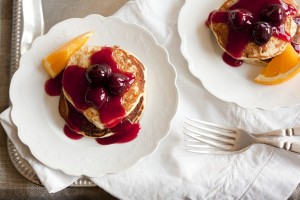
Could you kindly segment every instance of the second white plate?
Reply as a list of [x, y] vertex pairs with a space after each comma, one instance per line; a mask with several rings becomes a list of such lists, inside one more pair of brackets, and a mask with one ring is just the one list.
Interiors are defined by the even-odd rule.
[[215, 96], [225, 101], [235, 103], [244, 108], [258, 108], [266, 110], [272, 110], [278, 108], [299, 105], [300, 101], [300, 94], [299, 89], [300, 79], [300, 75], [280, 85], [268, 86], [258, 84], [254, 82], [254, 78], [258, 75], [262, 68], [261, 66], [256, 66], [244, 63], [242, 66], [235, 68], [228, 66], [222, 59], [222, 52], [209, 28], [205, 27], [205, 22], [210, 12], [218, 8], [225, 1], [221, 0], [187, 0], [180, 13], [178, 25], [179, 34], [182, 40], [182, 44], [181, 49], [184, 56], [187, 59], [191, 73], [195, 76], [200, 79], [206, 89]]

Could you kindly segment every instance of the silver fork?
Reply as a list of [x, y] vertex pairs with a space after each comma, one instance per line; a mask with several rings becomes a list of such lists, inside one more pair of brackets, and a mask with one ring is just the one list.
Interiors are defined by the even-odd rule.
[[282, 149], [298, 153], [300, 153], [300, 143], [264, 138], [271, 136], [279, 137], [294, 136], [300, 136], [300, 127], [295, 128], [281, 129], [269, 132], [254, 135], [244, 130], [236, 128], [230, 128], [204, 121], [186, 118], [184, 125], [184, 133], [192, 139], [185, 140], [190, 143], [186, 145], [188, 147], [187, 151], [191, 152], [202, 153], [206, 153], [223, 154], [244, 151], [252, 145], [256, 143], [266, 144]]

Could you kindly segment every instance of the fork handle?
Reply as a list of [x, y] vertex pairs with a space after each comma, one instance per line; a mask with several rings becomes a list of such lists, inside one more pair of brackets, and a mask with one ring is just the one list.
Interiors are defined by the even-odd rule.
[[264, 144], [265, 144], [276, 147], [282, 149], [297, 153], [300, 153], [300, 143], [294, 142], [284, 141], [272, 140], [258, 139], [257, 142]]
[[268, 132], [257, 134], [252, 134], [256, 137], [260, 137], [277, 136], [281, 137], [290, 136], [300, 136], [300, 127], [293, 127], [295, 128], [280, 129]]
[[289, 149], [285, 149], [287, 150], [298, 153], [300, 153], [300, 144], [298, 143], [292, 143], [291, 142], [290, 147]]

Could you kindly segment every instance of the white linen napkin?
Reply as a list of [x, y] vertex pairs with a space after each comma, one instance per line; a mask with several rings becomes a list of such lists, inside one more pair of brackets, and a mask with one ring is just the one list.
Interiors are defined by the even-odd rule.
[[[118, 174], [111, 174], [98, 178], [93, 178], [92, 181], [113, 195], [121, 199], [287, 199], [299, 184], [300, 178], [300, 158], [298, 154], [288, 152], [264, 145], [254, 145], [243, 153], [232, 155], [202, 155], [185, 152], [184, 136], [182, 132], [182, 122], [185, 116], [196, 118], [229, 126], [243, 128], [253, 132], [260, 132], [280, 128], [285, 128], [300, 125], [299, 115], [300, 111], [300, 106], [289, 108], [283, 108], [272, 111], [265, 111], [258, 109], [248, 110], [231, 103], [224, 102], [216, 98], [206, 91], [199, 80], [193, 77], [188, 70], [188, 66], [180, 51], [180, 40], [177, 30], [177, 22], [180, 9], [184, 3], [184, 0], [137, 0], [128, 2], [115, 14], [126, 21], [139, 24], [153, 33], [158, 42], [168, 50], [171, 62], [175, 65], [178, 75], [177, 85], [179, 89], [180, 97], [178, 110], [173, 120], [169, 136], [162, 141], [159, 147], [154, 153], [147, 157], [131, 168]], [[18, 138], [16, 129], [10, 118], [10, 108], [1, 114], [1, 122], [9, 137], [16, 146], [21, 155], [32, 165], [38, 176], [49, 192], [56, 192], [68, 186], [79, 177], [69, 176], [43, 165], [30, 154], [28, 147], [22, 144]]]

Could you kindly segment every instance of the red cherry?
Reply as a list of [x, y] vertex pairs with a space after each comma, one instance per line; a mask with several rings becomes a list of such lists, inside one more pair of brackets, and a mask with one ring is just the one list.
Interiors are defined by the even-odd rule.
[[101, 87], [97, 88], [89, 88], [86, 93], [85, 98], [86, 102], [90, 103], [94, 105], [98, 108], [100, 108], [107, 100], [107, 94], [105, 90]]
[[281, 5], [275, 4], [271, 4], [267, 6], [261, 11], [261, 16], [262, 20], [267, 22], [274, 26], [278, 26], [284, 23], [285, 15], [285, 11]]
[[250, 11], [243, 9], [236, 9], [234, 10], [229, 10], [228, 13], [228, 22], [230, 27], [234, 30], [242, 30], [248, 27], [252, 24], [253, 18], [252, 14]]
[[272, 28], [270, 24], [266, 22], [259, 22], [255, 23], [253, 28], [252, 31], [252, 37], [254, 42], [259, 45], [262, 45], [268, 42], [270, 39], [273, 33]]
[[112, 70], [110, 66], [105, 64], [96, 64], [89, 67], [86, 72], [86, 77], [89, 83], [96, 86], [105, 83], [108, 79], [109, 75], [111, 74]]
[[129, 79], [126, 75], [118, 73], [112, 73], [110, 77], [109, 78], [107, 85], [108, 89], [111, 93], [111, 94], [119, 96], [122, 95], [128, 90], [129, 86]]

